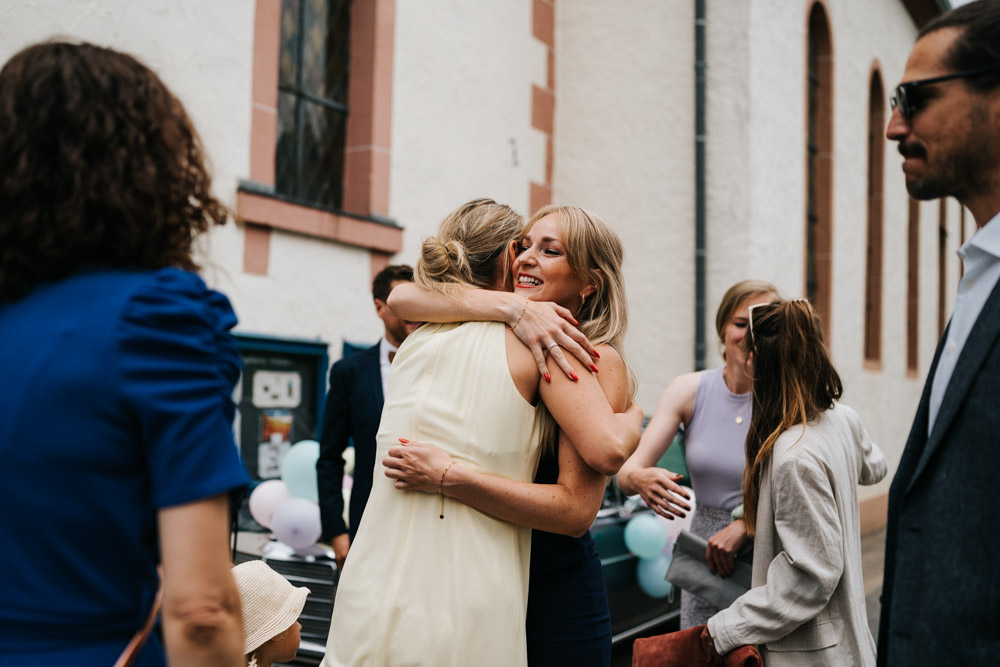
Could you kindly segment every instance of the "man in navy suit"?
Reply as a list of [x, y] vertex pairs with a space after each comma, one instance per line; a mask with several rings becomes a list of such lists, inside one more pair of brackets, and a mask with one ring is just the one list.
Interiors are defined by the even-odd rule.
[[964, 268], [952, 317], [935, 355], [911, 431], [890, 490], [878, 661], [882, 665], [1000, 665], [1000, 400], [1000, 15], [1000, 0], [980, 0], [939, 16], [922, 30], [908, 60], [901, 85], [896, 89], [886, 137], [899, 143], [907, 189], [913, 197], [924, 200], [952, 196], [970, 210], [979, 229], [959, 251]]
[[[413, 269], [405, 265], [390, 265], [376, 275], [372, 287], [376, 314], [384, 323], [384, 335], [376, 345], [337, 362], [331, 367], [328, 393], [321, 434], [317, 474], [322, 527], [322, 539], [331, 541], [338, 565], [342, 568], [371, 490], [376, 448], [375, 438], [380, 421], [390, 364], [397, 348], [419, 324], [396, 318], [386, 304], [391, 289], [398, 284], [413, 281]], [[354, 442], [355, 464], [349, 511], [349, 521], [346, 525], [343, 516], [344, 505], [342, 491], [345, 460], [343, 455], [350, 439]]]

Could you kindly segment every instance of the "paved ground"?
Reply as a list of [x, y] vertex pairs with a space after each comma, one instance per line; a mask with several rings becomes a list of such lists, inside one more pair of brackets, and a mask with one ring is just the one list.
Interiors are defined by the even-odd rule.
[[[862, 562], [868, 619], [873, 636], [877, 638], [880, 607], [879, 599], [882, 588], [884, 555], [885, 537], [885, 531], [882, 530], [862, 538]], [[629, 667], [631, 663], [631, 640], [614, 647], [612, 657], [612, 667]], [[656, 634], [671, 631], [671, 628], [663, 628], [650, 634]]]

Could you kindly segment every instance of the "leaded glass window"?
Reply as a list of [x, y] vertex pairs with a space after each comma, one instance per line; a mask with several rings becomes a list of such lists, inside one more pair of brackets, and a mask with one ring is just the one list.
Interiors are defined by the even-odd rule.
[[280, 194], [325, 207], [340, 208], [342, 202], [349, 63], [349, 0], [282, 0], [278, 109], [278, 140], [275, 159], [276, 189]]

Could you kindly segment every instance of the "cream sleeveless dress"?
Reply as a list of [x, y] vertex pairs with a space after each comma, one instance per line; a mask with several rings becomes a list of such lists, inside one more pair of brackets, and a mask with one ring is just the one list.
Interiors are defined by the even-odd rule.
[[400, 437], [433, 443], [448, 451], [455, 461], [472, 469], [521, 481], [532, 481], [537, 466], [541, 428], [540, 411], [528, 403], [517, 390], [507, 365], [504, 324], [472, 321], [460, 324], [426, 324], [408, 337], [394, 359], [379, 432], [372, 491], [338, 586], [323, 666], [515, 667], [526, 664], [525, 624], [531, 530], [496, 519], [451, 499], [445, 499], [443, 520], [441, 495], [395, 490], [391, 479], [385, 477], [381, 460]]

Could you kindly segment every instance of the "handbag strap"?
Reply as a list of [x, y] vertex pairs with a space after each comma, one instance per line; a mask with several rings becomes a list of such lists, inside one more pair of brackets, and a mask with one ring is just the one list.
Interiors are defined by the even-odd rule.
[[138, 629], [115, 663], [113, 667], [131, 667], [137, 659], [151, 633], [162, 604], [163, 587], [162, 576], [162, 568], [160, 568], [160, 582], [152, 606], [142, 627]]

